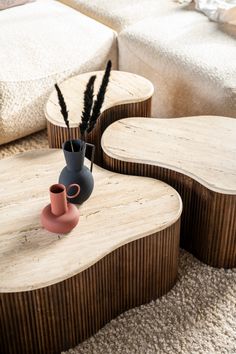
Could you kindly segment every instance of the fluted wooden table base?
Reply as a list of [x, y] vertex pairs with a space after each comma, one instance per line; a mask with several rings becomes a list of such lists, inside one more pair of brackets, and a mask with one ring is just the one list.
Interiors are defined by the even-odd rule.
[[[94, 159], [95, 163], [101, 166], [103, 165], [101, 145], [101, 138], [103, 133], [108, 126], [114, 122], [122, 118], [133, 116], [137, 116], [148, 117], [151, 115], [151, 98], [142, 102], [126, 104], [116, 106], [112, 107], [101, 113], [98, 121], [94, 129], [87, 137], [87, 142], [95, 145], [96, 149], [95, 157]], [[63, 143], [68, 139], [68, 132], [67, 128], [60, 126], [55, 125], [47, 120], [47, 129], [48, 135], [49, 147], [54, 148], [61, 148]], [[78, 127], [76, 128], [70, 128], [71, 139], [80, 139], [81, 137]]]
[[151, 177], [164, 181], [176, 189], [181, 196], [184, 205], [182, 216], [180, 245], [193, 254], [200, 260], [209, 265], [216, 267], [232, 268], [236, 267], [236, 195], [226, 195], [213, 192], [183, 174], [161, 167], [150, 165], [135, 163], [129, 163], [122, 161], [115, 160], [104, 154], [104, 166], [112, 171], [132, 175]]
[[[112, 71], [102, 111], [92, 132], [86, 137], [88, 142], [96, 145], [95, 163], [102, 165], [102, 154], [100, 141], [104, 130], [112, 123], [122, 118], [135, 116], [140, 117], [151, 117], [151, 101], [154, 89], [152, 83], [143, 77], [134, 74], [118, 71]], [[83, 108], [83, 95], [87, 82], [92, 75], [97, 75], [95, 90], [97, 93], [98, 85], [102, 80], [103, 71], [82, 74], [65, 81], [60, 86], [65, 98], [69, 113], [70, 128], [71, 138], [76, 139], [81, 138], [80, 134], [79, 125]], [[47, 124], [49, 147], [54, 148], [61, 148], [63, 142], [68, 139], [68, 132], [65, 126], [61, 115], [56, 92], [52, 92], [46, 105], [45, 112], [47, 120]]]
[[[181, 198], [171, 186], [154, 179], [122, 175], [110, 172], [94, 165], [93, 173], [95, 185], [92, 195], [84, 204], [79, 206], [80, 218], [78, 225], [66, 235], [51, 234], [40, 225], [40, 212], [49, 200], [48, 186], [56, 181], [65, 163], [62, 150], [47, 149], [29, 152], [0, 161], [1, 179], [0, 228], [0, 352], [6, 354], [42, 354], [59, 353], [74, 346], [93, 334], [105, 324], [123, 311], [150, 301], [166, 293], [175, 283], [177, 277], [180, 223], [182, 208]], [[13, 180], [12, 170], [18, 171]]]
[[236, 120], [232, 118], [220, 117], [205, 117], [176, 118], [172, 119], [146, 119], [128, 118], [117, 122], [110, 126], [105, 132], [102, 139], [102, 144], [104, 152], [104, 167], [116, 172], [156, 178], [169, 184], [179, 192], [183, 201], [183, 210], [181, 226], [181, 246], [195, 255], [199, 259], [210, 266], [229, 268], [236, 267], [236, 166], [235, 162], [236, 140]]
[[1, 306], [1, 326], [0, 345], [2, 353], [28, 354], [57, 353], [72, 347], [92, 335], [113, 318], [126, 310], [150, 301], [166, 293], [175, 284], [177, 273], [177, 266], [179, 239], [179, 221], [167, 229], [123, 246], [108, 255], [91, 267], [79, 274], [64, 281], [45, 288], [26, 292], [0, 294]]

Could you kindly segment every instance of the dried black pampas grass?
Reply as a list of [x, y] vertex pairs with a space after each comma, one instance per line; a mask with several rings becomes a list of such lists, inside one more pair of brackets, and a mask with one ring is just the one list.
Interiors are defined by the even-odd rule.
[[[107, 63], [106, 68], [98, 92], [95, 102], [94, 99], [94, 84], [96, 79], [95, 75], [91, 76], [86, 86], [84, 93], [84, 103], [81, 121], [79, 125], [81, 139], [85, 141], [87, 137], [87, 133], [90, 133], [93, 129], [99, 116], [100, 116], [101, 110], [105, 97], [106, 91], [109, 81], [112, 65], [111, 59]], [[66, 104], [62, 93], [58, 85], [56, 83], [55, 86], [58, 97], [58, 101], [61, 109], [61, 113], [63, 117], [65, 123], [68, 130], [68, 138], [70, 142], [71, 146], [71, 151], [74, 151], [72, 142], [70, 129], [68, 117], [68, 112]]]
[[111, 60], [109, 60], [106, 66], [105, 72], [103, 77], [102, 82], [97, 95], [96, 101], [94, 102], [92, 114], [89, 121], [89, 126], [87, 130], [88, 133], [92, 131], [100, 114], [101, 108], [103, 104], [105, 97], [106, 90], [109, 82], [110, 74], [112, 66], [112, 64]]
[[93, 104], [94, 90], [94, 84], [96, 77], [94, 74], [93, 76], [91, 76], [87, 84], [86, 89], [84, 92], [84, 106], [81, 119], [81, 122], [79, 126], [82, 140], [86, 140], [86, 136], [87, 130], [89, 126], [90, 116]]
[[74, 151], [73, 149], [73, 145], [71, 140], [70, 129], [68, 117], [68, 112], [66, 104], [62, 93], [58, 85], [56, 84], [55, 83], [56, 92], [57, 90], [58, 100], [61, 109], [61, 113], [63, 117], [63, 118], [68, 130], [68, 136], [71, 146], [72, 151]]

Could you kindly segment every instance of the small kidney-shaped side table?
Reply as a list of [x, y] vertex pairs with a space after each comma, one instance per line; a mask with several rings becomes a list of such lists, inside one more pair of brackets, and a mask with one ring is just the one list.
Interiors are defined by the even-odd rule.
[[[93, 171], [95, 186], [91, 196], [80, 208], [80, 222], [68, 235], [52, 234], [40, 226], [40, 214], [42, 209], [49, 201], [48, 187], [56, 182], [64, 163], [62, 150], [48, 149], [46, 150], [28, 152], [0, 161], [0, 191], [1, 195], [0, 214], [0, 341], [1, 353], [27, 354], [58, 353], [73, 347], [94, 333], [113, 318], [125, 310], [148, 302], [166, 293], [176, 283], [178, 263], [180, 218], [182, 210], [182, 204], [180, 196], [172, 187], [155, 179], [121, 175], [107, 171], [95, 165]], [[19, 171], [15, 175], [12, 171]]]
[[102, 148], [104, 152], [104, 167], [117, 172], [151, 177], [160, 179], [173, 186], [181, 195], [183, 202], [183, 212], [181, 226], [181, 246], [191, 252], [202, 261], [212, 266], [229, 268], [236, 267], [236, 119], [216, 116], [200, 116], [169, 119], [128, 118], [112, 124], [105, 132], [102, 139]]
[[[119, 71], [111, 71], [111, 74], [102, 110], [95, 127], [91, 133], [89, 133], [86, 141], [96, 145], [95, 163], [102, 165], [101, 138], [103, 132], [113, 122], [122, 118], [136, 116], [151, 117], [151, 101], [154, 90], [152, 83], [145, 78], [135, 74]], [[72, 138], [76, 139], [80, 138], [79, 124], [81, 121], [81, 117], [83, 109], [83, 97], [87, 82], [92, 75], [97, 75], [94, 88], [95, 98], [102, 80], [104, 71], [97, 71], [78, 75], [66, 80], [59, 85], [65, 99], [69, 113], [70, 129]], [[45, 107], [45, 115], [47, 120], [47, 124], [49, 147], [56, 148], [61, 148], [63, 142], [68, 139], [68, 132], [61, 114], [56, 91], [55, 89], [49, 97]]]

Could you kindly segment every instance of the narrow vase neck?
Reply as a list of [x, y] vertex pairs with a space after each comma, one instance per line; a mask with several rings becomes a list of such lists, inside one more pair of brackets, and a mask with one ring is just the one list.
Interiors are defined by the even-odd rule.
[[[86, 148], [86, 144], [83, 141], [79, 140], [71, 140], [73, 141], [69, 142], [68, 141], [64, 144], [63, 145], [63, 150], [68, 170], [73, 171], [79, 171], [83, 168], [85, 155]], [[73, 148], [74, 152], [70, 150]], [[72, 143], [72, 148], [70, 142], [71, 143]]]
[[65, 186], [61, 184], [57, 184], [52, 186], [51, 186], [50, 190], [51, 208], [51, 212], [56, 216], [60, 216], [64, 214], [68, 211]]

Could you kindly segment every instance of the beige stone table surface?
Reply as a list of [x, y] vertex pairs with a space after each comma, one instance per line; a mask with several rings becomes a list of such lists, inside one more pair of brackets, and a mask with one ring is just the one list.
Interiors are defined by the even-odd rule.
[[169, 184], [179, 192], [183, 201], [183, 214], [181, 220], [181, 246], [191, 252], [202, 261], [212, 266], [229, 268], [236, 267], [236, 119], [232, 118], [215, 116], [195, 116], [169, 119], [139, 118], [128, 118], [115, 122], [107, 128], [103, 135], [101, 144], [103, 152], [104, 167], [116, 172], [157, 178]]
[[188, 117], [168, 119], [127, 118], [113, 123], [104, 133], [102, 139], [102, 148], [104, 153], [115, 159], [130, 162], [144, 163], [160, 166], [180, 172], [196, 180], [207, 188], [219, 193], [230, 194], [236, 195], [236, 119], [223, 117], [209, 116], [201, 116], [197, 117]]
[[[87, 142], [94, 144], [96, 148], [95, 163], [103, 167], [101, 145], [101, 138], [104, 131], [111, 123], [121, 118], [137, 116], [147, 117], [151, 116], [151, 104], [154, 88], [151, 82], [145, 78], [135, 74], [126, 72], [112, 70], [110, 76], [108, 85], [106, 91], [105, 97], [100, 114], [92, 131], [87, 136]], [[83, 109], [84, 91], [89, 80], [92, 75], [96, 75], [94, 90], [94, 101], [96, 100], [97, 94], [105, 71], [95, 71], [77, 75], [70, 78], [59, 84], [61, 90], [63, 94], [69, 112], [68, 117], [70, 124], [70, 134], [71, 138], [76, 139], [81, 138], [79, 126], [81, 119]], [[54, 89], [50, 95], [45, 105], [45, 115], [47, 120], [48, 142], [50, 148], [61, 148], [63, 143], [68, 139], [68, 130], [65, 124], [61, 113], [56, 90]]]
[[95, 188], [89, 200], [80, 207], [80, 221], [76, 228], [66, 235], [53, 234], [40, 227], [40, 212], [45, 205], [49, 203], [48, 187], [57, 182], [59, 174], [65, 164], [62, 150], [46, 149], [46, 150], [27, 152], [0, 161], [0, 199], [0, 292], [13, 292], [24, 291], [41, 288], [64, 280], [88, 268], [114, 250], [125, 244], [160, 231], [175, 223], [180, 217], [182, 206], [181, 200], [177, 192], [171, 187], [164, 183], [154, 179], [121, 175], [109, 172], [94, 165]]
[[[107, 110], [112, 107], [131, 103], [140, 102], [150, 99], [153, 96], [154, 88], [151, 82], [143, 77], [132, 73], [112, 70], [106, 93], [105, 100], [102, 108], [102, 112]], [[66, 80], [59, 85], [63, 93], [69, 113], [69, 119], [71, 128], [76, 128], [80, 122], [83, 108], [83, 94], [89, 79], [92, 75], [96, 75], [97, 77], [95, 81], [94, 90], [95, 96], [98, 91], [104, 71], [96, 71], [78, 75]], [[45, 114], [48, 121], [57, 126], [65, 127], [65, 124], [59, 108], [56, 90], [53, 90], [45, 106]]]

